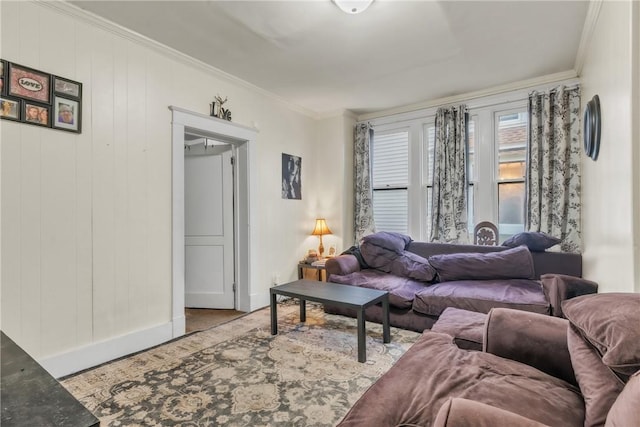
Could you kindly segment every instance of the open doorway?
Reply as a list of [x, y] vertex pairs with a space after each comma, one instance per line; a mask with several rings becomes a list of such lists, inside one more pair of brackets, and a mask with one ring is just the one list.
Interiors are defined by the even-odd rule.
[[236, 310], [235, 287], [235, 235], [234, 213], [235, 185], [234, 160], [235, 150], [233, 144], [205, 137], [186, 131], [184, 148], [185, 216], [185, 306], [186, 332], [204, 330], [239, 316], [243, 313]]
[[[212, 276], [224, 279], [224, 294], [231, 295], [226, 306], [241, 312], [252, 311], [251, 293], [252, 273], [250, 267], [255, 250], [249, 243], [256, 240], [253, 224], [255, 204], [249, 203], [252, 194], [257, 195], [255, 177], [250, 174], [253, 160], [251, 154], [257, 130], [172, 106], [172, 169], [173, 241], [172, 245], [173, 283], [172, 323], [174, 337], [184, 335], [186, 327], [185, 308], [194, 304], [193, 300], [187, 301], [189, 291], [197, 302], [210, 298], [210, 303], [219, 304], [218, 298], [224, 298], [215, 289], [202, 293], [202, 285]], [[201, 198], [202, 194], [209, 194], [203, 203], [195, 203], [195, 209], [187, 209], [187, 200]], [[217, 201], [225, 197], [227, 208], [215, 211]], [[196, 286], [187, 288], [188, 283], [187, 274], [195, 277]], [[220, 233], [218, 229], [230, 224], [232, 231]], [[215, 253], [222, 254], [214, 263], [209, 262]], [[207, 155], [195, 156], [198, 150], [207, 151]], [[232, 169], [231, 178], [221, 179]], [[194, 181], [198, 187], [190, 194]], [[225, 259], [224, 250], [232, 252]], [[185, 151], [190, 151], [191, 156], [185, 156]], [[219, 217], [210, 220], [211, 215]]]

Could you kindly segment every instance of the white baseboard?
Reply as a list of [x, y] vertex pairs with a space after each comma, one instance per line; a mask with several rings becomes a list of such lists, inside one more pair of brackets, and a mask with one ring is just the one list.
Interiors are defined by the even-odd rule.
[[262, 308], [270, 306], [270, 292], [268, 291], [264, 293], [251, 294], [250, 299], [250, 311], [254, 311]]
[[[63, 353], [45, 357], [37, 361], [54, 377], [58, 378], [131, 354], [163, 343], [174, 338], [174, 321], [159, 325], [103, 341], [95, 343]], [[184, 332], [184, 318], [182, 318], [182, 335]]]

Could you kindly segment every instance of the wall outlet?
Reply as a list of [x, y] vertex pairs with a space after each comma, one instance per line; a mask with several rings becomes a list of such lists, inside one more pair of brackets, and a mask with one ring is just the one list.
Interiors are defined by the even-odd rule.
[[273, 273], [272, 274], [272, 286], [277, 286], [279, 283], [280, 285], [280, 277], [279, 273], [275, 272]]

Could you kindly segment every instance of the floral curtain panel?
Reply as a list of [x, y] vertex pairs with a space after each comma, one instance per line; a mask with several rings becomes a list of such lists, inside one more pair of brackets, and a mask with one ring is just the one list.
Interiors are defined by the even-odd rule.
[[467, 209], [468, 197], [468, 171], [467, 167], [468, 157], [468, 141], [467, 128], [468, 116], [466, 106], [462, 105], [457, 107], [439, 108], [436, 113], [435, 128], [435, 140], [433, 170], [431, 232], [430, 240], [437, 242], [468, 243]]
[[580, 112], [580, 89], [561, 86], [543, 93], [533, 92], [529, 95], [530, 140], [528, 155], [527, 192], [527, 212], [526, 229], [530, 231], [540, 231], [562, 239], [561, 250], [568, 252], [581, 252], [581, 189], [580, 182], [581, 178]]
[[362, 237], [375, 232], [375, 227], [373, 213], [373, 201], [370, 156], [370, 146], [374, 132], [372, 126], [368, 123], [361, 123], [356, 125], [354, 147], [354, 183], [355, 181], [354, 196], [355, 203], [354, 210], [355, 223], [354, 226], [355, 242], [357, 245]]

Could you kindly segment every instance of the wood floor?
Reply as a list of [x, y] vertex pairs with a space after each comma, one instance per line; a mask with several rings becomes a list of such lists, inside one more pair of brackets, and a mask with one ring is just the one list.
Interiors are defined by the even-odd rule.
[[185, 308], [186, 324], [186, 333], [208, 329], [212, 327], [226, 322], [246, 314], [246, 313], [234, 310], [201, 309]]

